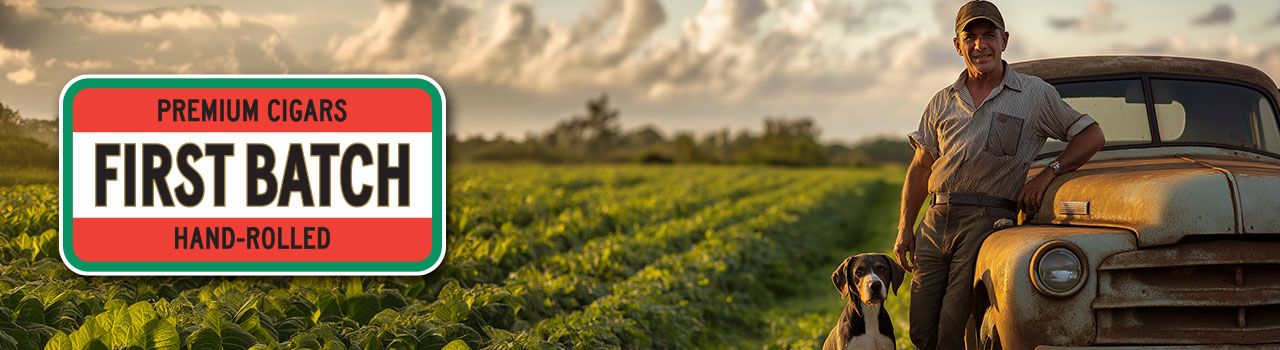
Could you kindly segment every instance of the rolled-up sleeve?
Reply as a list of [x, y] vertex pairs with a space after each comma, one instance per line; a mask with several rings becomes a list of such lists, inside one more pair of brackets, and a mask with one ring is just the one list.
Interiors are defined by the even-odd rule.
[[1041, 104], [1040, 113], [1037, 119], [1037, 130], [1040, 135], [1067, 142], [1090, 125], [1097, 123], [1092, 117], [1076, 110], [1063, 100], [1055, 89], [1049, 88], [1044, 95], [1044, 100]]
[[935, 159], [939, 159], [940, 155], [939, 144], [936, 129], [932, 121], [938, 115], [934, 109], [936, 106], [936, 97], [926, 108], [922, 116], [917, 130], [912, 132], [907, 135], [910, 143], [913, 148], [917, 150], [925, 150]]

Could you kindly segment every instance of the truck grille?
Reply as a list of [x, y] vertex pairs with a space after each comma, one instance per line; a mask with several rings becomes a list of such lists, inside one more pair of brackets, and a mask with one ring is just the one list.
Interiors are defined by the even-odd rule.
[[1104, 259], [1099, 266], [1099, 295], [1092, 304], [1098, 323], [1097, 344], [1255, 344], [1280, 342], [1280, 243], [1228, 241], [1214, 241], [1140, 250], [1117, 254]]

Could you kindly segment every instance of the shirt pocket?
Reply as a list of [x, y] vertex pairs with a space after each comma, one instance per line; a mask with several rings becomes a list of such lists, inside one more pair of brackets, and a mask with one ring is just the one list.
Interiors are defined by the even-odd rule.
[[985, 149], [989, 153], [1000, 156], [1012, 156], [1017, 153], [1024, 123], [1024, 119], [1001, 113], [997, 113], [991, 120]]

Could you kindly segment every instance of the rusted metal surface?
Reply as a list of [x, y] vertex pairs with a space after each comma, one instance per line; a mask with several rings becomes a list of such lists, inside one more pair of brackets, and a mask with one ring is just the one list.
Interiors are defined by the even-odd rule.
[[1227, 240], [1210, 242], [1183, 244], [1173, 246], [1132, 251], [1113, 255], [1105, 259], [1099, 267], [1100, 270], [1137, 269], [1142, 268], [1238, 264], [1280, 264], [1280, 242], [1248, 242]]
[[1218, 155], [1188, 155], [1187, 157], [1203, 163], [1229, 171], [1234, 175], [1236, 186], [1239, 190], [1241, 211], [1240, 216], [1242, 221], [1241, 228], [1244, 233], [1280, 233], [1280, 199], [1280, 164]]
[[1099, 267], [1099, 291], [1093, 303], [1098, 323], [1097, 344], [1197, 344], [1210, 343], [1255, 344], [1280, 342], [1280, 253], [1280, 242], [1248, 242], [1224, 240], [1169, 246], [1115, 254], [1105, 259]]
[[[988, 296], [986, 316], [992, 319], [1004, 349], [1152, 349], [1175, 350], [1202, 349], [1280, 349], [1280, 199], [1280, 159], [1251, 152], [1203, 146], [1172, 146], [1109, 150], [1098, 153], [1088, 164], [1053, 181], [1038, 212], [1030, 213], [1024, 225], [995, 232], [983, 244], [975, 272], [975, 291]], [[1277, 101], [1280, 97], [1275, 82], [1255, 68], [1233, 63], [1185, 58], [1126, 56], [1057, 58], [1013, 64], [1014, 70], [1049, 80], [1127, 74], [1177, 75], [1231, 80], [1258, 87]], [[1079, 293], [1056, 299], [1035, 290], [1032, 254], [1047, 241], [1065, 240], [1079, 247], [1088, 272]], [[1032, 166], [1043, 167], [1051, 159], [1042, 159]]]
[[1227, 183], [1227, 187], [1232, 199], [1232, 206], [1235, 217], [1235, 228], [1234, 232], [1239, 233], [1245, 232], [1241, 227], [1243, 220], [1241, 216], [1242, 212], [1240, 202], [1240, 195], [1235, 175], [1229, 170], [1183, 156], [1179, 156], [1180, 159], [1186, 160], [1206, 167], [1222, 173], [1226, 179]]
[[1109, 346], [1087, 347], [1049, 346], [1038, 346], [1035, 350], [1260, 350], [1265, 349], [1272, 350], [1280, 348], [1280, 343], [1276, 344], [1244, 345], [1203, 345], [1181, 346]]
[[[1241, 165], [1252, 165], [1267, 168], [1280, 167], [1280, 159], [1257, 153], [1216, 147], [1179, 145], [1181, 146], [1170, 146], [1143, 148], [1128, 148], [1107, 150], [1101, 151], [1090, 158], [1090, 163], [1097, 161], [1153, 159], [1162, 158], [1175, 158], [1181, 156], [1190, 157], [1194, 159], [1232, 161], [1240, 162]], [[1033, 162], [1033, 169], [1045, 166], [1055, 158], [1047, 157]]]
[[[1123, 228], [1136, 232], [1139, 245], [1150, 246], [1174, 244], [1188, 234], [1232, 234], [1238, 232], [1233, 196], [1226, 178], [1221, 172], [1190, 161], [1174, 157], [1142, 159], [1119, 159], [1094, 161], [1055, 180], [1045, 192], [1045, 201], [1028, 223], [1097, 226]], [[1089, 215], [1069, 215], [1056, 212], [1057, 202], [1089, 202]]]
[[[1166, 330], [1153, 330], [1142, 327], [1130, 327], [1106, 332], [1099, 330], [1099, 342], [1108, 343], [1113, 341], [1143, 344], [1169, 344], [1173, 340], [1184, 340], [1183, 343], [1192, 344], [1240, 343], [1249, 344], [1251, 339], [1270, 339], [1270, 341], [1259, 342], [1256, 344], [1274, 344], [1275, 339], [1280, 339], [1280, 329], [1254, 329], [1231, 332], [1224, 332], [1218, 329], [1188, 329]], [[1173, 318], [1184, 322], [1201, 323], [1202, 319]], [[1111, 340], [1110, 334], [1115, 334], [1119, 336]], [[1272, 345], [1271, 349], [1276, 349], [1276, 345]]]
[[1086, 227], [1069, 227], [1034, 225], [1023, 225], [993, 233], [983, 244], [976, 267], [975, 287], [988, 290], [988, 299], [1003, 348], [1008, 349], [1029, 349], [1041, 344], [1090, 344], [1096, 337], [1096, 327], [1091, 303], [1098, 288], [1097, 277], [1085, 278], [1083, 288], [1073, 296], [1065, 298], [1054, 298], [1036, 291], [1030, 273], [1033, 253], [1046, 243], [1058, 240], [1071, 242], [1088, 255], [1083, 259], [1087, 264], [1083, 269], [1095, 271], [1103, 257], [1119, 252], [1134, 250], [1136, 246], [1133, 232], [1121, 229]]
[[1044, 80], [1123, 74], [1161, 74], [1191, 76], [1233, 80], [1249, 83], [1274, 94], [1277, 85], [1264, 72], [1252, 67], [1235, 63], [1202, 59], [1178, 57], [1132, 56], [1083, 56], [1045, 59], [1015, 63], [1011, 65], [1014, 70], [1020, 73], [1036, 76]]
[[1230, 307], [1274, 305], [1280, 298], [1280, 289], [1274, 288], [1201, 288], [1197, 290], [1179, 290], [1153, 289], [1147, 288], [1141, 293], [1132, 293], [1126, 296], [1099, 296], [1093, 303], [1093, 308], [1100, 309], [1132, 308], [1139, 307]]

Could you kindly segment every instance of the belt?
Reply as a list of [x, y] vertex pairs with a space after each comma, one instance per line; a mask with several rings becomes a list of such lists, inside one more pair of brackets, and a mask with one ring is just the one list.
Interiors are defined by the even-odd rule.
[[948, 194], [939, 194], [935, 193], [933, 195], [933, 205], [955, 204], [985, 206], [1007, 209], [1015, 212], [1019, 211], [1017, 202], [1006, 198], [977, 194], [952, 193]]

